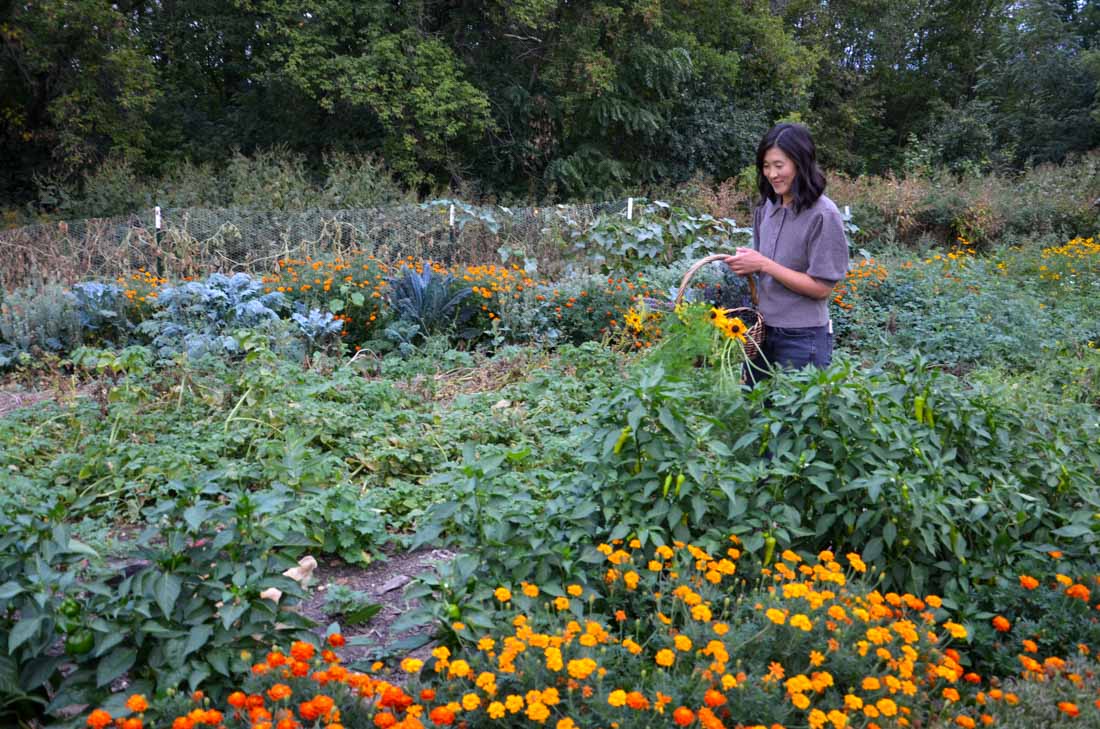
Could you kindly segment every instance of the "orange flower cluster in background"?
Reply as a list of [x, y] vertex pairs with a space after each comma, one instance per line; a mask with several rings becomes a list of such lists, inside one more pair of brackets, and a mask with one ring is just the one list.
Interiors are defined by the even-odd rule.
[[123, 288], [123, 293], [133, 306], [140, 308], [157, 298], [157, 290], [169, 282], [166, 278], [160, 277], [142, 267], [128, 277], [119, 277], [114, 281]]
[[844, 310], [851, 310], [854, 306], [851, 300], [859, 298], [861, 288], [871, 288], [879, 286], [888, 276], [888, 272], [885, 266], [876, 262], [873, 258], [865, 258], [852, 265], [844, 279], [838, 282], [834, 289], [833, 302]]

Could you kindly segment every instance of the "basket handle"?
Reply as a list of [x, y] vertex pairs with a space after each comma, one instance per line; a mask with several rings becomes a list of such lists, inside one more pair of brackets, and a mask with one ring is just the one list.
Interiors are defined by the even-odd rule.
[[[679, 305], [682, 301], [687, 289], [689, 282], [694, 275], [707, 264], [723, 260], [727, 257], [725, 254], [714, 254], [705, 257], [694, 263], [685, 274], [681, 282], [674, 301], [674, 305]], [[747, 279], [751, 300], [754, 308], [758, 306], [758, 296], [755, 278], [754, 274], [748, 274]]]

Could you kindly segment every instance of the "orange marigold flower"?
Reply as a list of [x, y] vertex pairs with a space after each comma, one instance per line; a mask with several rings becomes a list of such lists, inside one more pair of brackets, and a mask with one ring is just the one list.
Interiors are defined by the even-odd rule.
[[675, 654], [670, 649], [663, 649], [658, 651], [655, 657], [655, 660], [657, 664], [663, 667], [671, 667], [675, 661]]
[[1038, 646], [1036, 642], [1032, 640], [1028, 639], [1022, 640], [1022, 645], [1025, 651], [1032, 653], [1038, 653]]
[[149, 704], [145, 696], [141, 694], [133, 694], [125, 702], [126, 707], [131, 711], [135, 713], [144, 713], [148, 708]]
[[143, 729], [143, 723], [141, 718], [133, 717], [121, 721], [118, 725], [120, 729]]
[[439, 706], [432, 709], [429, 715], [431, 721], [438, 726], [449, 725], [453, 724], [455, 719], [455, 712], [446, 706]]
[[297, 641], [292, 644], [290, 652], [291, 656], [297, 661], [306, 662], [310, 661], [315, 655], [315, 649], [313, 645], [307, 642], [301, 641]]
[[724, 704], [727, 700], [725, 695], [713, 689], [710, 689], [706, 691], [704, 698], [704, 703], [708, 706], [713, 708]]
[[328, 643], [333, 647], [343, 647], [346, 643], [344, 636], [340, 633], [334, 633], [328, 636]]
[[377, 713], [373, 720], [374, 725], [380, 729], [388, 729], [397, 723], [396, 717], [391, 713], [385, 711]]
[[1010, 622], [1002, 616], [998, 615], [992, 619], [992, 626], [999, 632], [1008, 632], [1011, 628]]
[[1033, 590], [1038, 587], [1039, 583], [1035, 578], [1025, 574], [1019, 577], [1019, 581], [1021, 586], [1028, 590]]
[[691, 725], [695, 720], [695, 715], [691, 710], [684, 706], [678, 706], [673, 712], [673, 722], [679, 726], [685, 727]]
[[86, 725], [92, 729], [104, 729], [112, 723], [113, 719], [109, 713], [101, 709], [96, 709], [91, 713], [86, 721]]
[[1076, 704], [1066, 701], [1062, 701], [1057, 704], [1059, 710], [1071, 717], [1077, 717], [1080, 713], [1080, 711]]
[[265, 693], [274, 701], [279, 701], [288, 698], [292, 695], [292, 690], [287, 684], [276, 683]]
[[1072, 598], [1079, 599], [1087, 603], [1091, 599], [1090, 590], [1085, 585], [1078, 583], [1069, 587], [1065, 592], [1066, 595]]
[[247, 697], [242, 691], [235, 691], [228, 696], [227, 703], [231, 706], [237, 709], [241, 709], [245, 707], [247, 701]]
[[974, 729], [976, 725], [976, 721], [968, 716], [964, 715], [958, 715], [955, 720], [955, 724], [964, 729]]

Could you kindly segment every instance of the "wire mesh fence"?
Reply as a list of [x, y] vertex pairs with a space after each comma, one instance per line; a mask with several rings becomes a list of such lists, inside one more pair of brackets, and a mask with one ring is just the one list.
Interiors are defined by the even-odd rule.
[[117, 278], [141, 269], [169, 278], [200, 276], [217, 271], [270, 272], [281, 258], [322, 258], [369, 254], [389, 261], [409, 256], [448, 263], [495, 263], [514, 255], [523, 255], [551, 265], [567, 252], [566, 228], [588, 225], [601, 214], [626, 213], [627, 200], [600, 204], [519, 208], [476, 206], [457, 201], [358, 209], [285, 211], [244, 208], [162, 208], [159, 230], [153, 209], [123, 217], [54, 222], [0, 232], [0, 286], [7, 290], [47, 282], [70, 284], [83, 280]]

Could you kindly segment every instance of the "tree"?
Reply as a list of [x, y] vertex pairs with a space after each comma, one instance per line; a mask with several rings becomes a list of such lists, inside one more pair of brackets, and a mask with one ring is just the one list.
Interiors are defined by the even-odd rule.
[[5, 171], [4, 188], [26, 190], [29, 174], [51, 166], [63, 172], [74, 172], [97, 162], [111, 149], [123, 155], [139, 152], [149, 131], [146, 115], [157, 97], [154, 68], [123, 11], [116, 5], [90, 0], [48, 0], [34, 3], [8, 3], [0, 20], [0, 90], [0, 147], [4, 159], [14, 161]]

